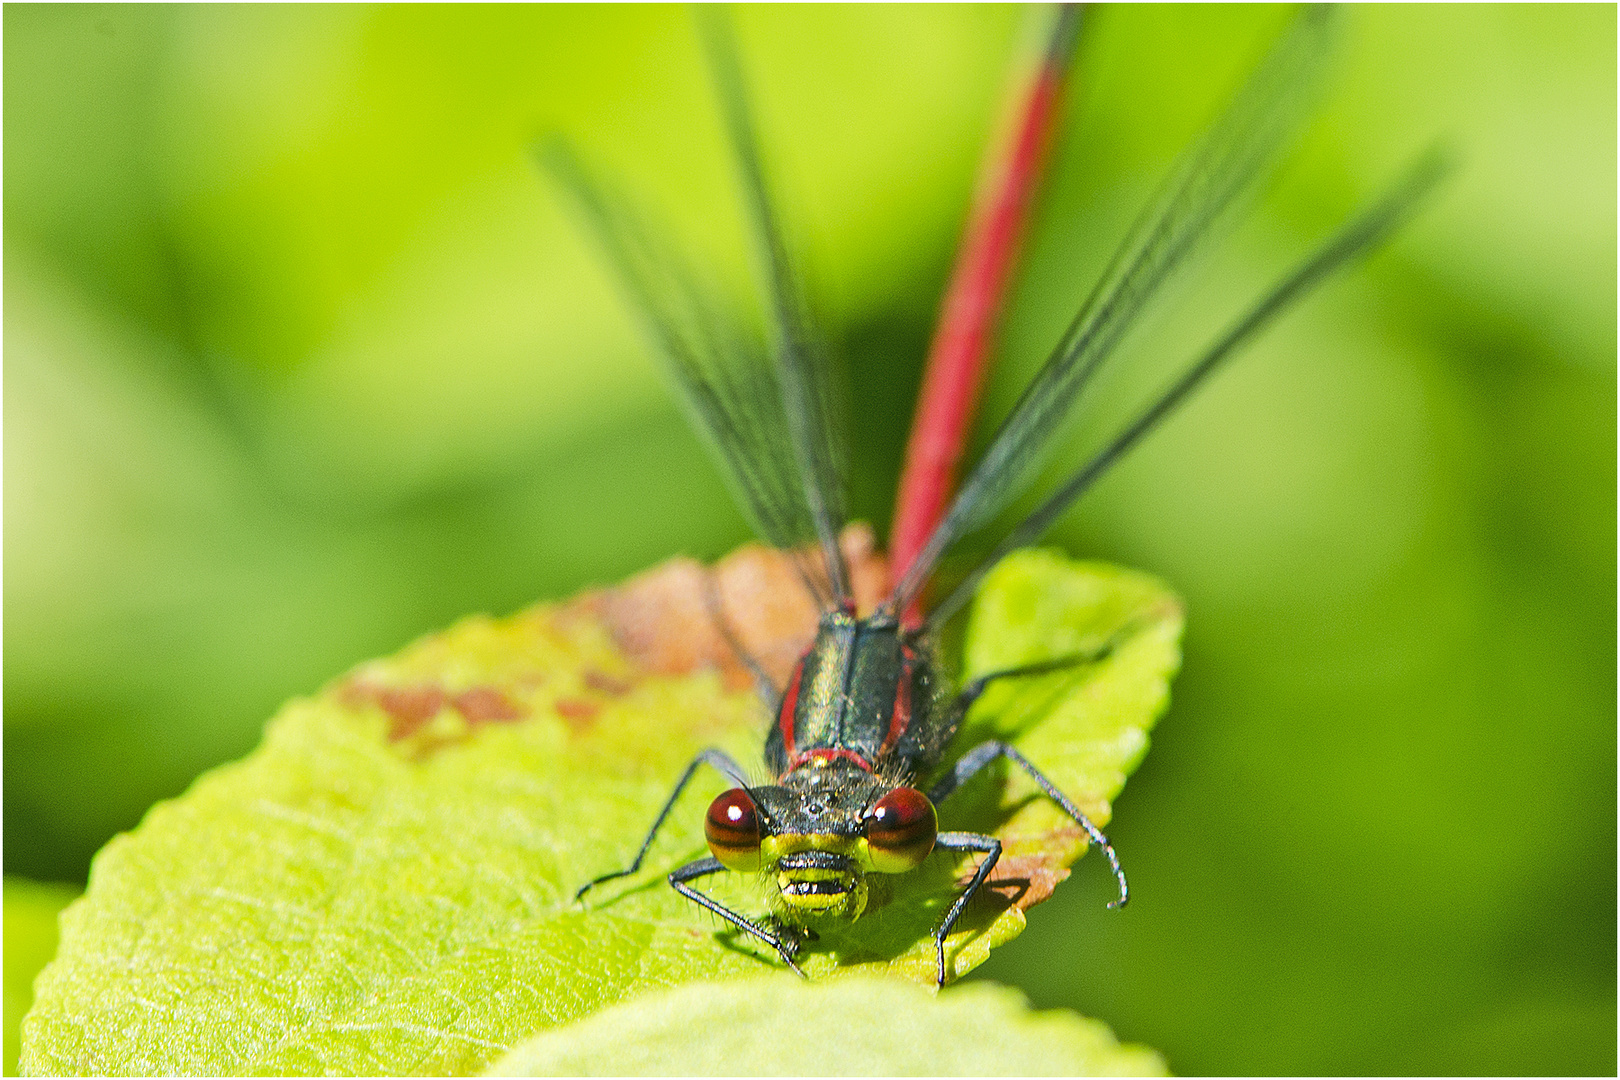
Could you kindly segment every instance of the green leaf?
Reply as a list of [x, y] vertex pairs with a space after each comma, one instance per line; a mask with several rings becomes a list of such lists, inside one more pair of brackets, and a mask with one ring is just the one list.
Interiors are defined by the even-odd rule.
[[34, 978], [56, 953], [58, 913], [79, 894], [77, 890], [67, 886], [35, 882], [7, 876], [4, 880], [4, 956], [5, 1022], [4, 1075], [16, 1075], [19, 1045], [19, 1023], [32, 1004]]
[[[747, 547], [711, 571], [678, 559], [621, 586], [500, 619], [474, 616], [285, 707], [249, 758], [211, 772], [98, 855], [86, 899], [64, 914], [60, 956], [40, 977], [38, 1003], [24, 1022], [22, 1068], [38, 1073], [428, 1073], [477, 1071], [525, 1038], [652, 989], [747, 976], [781, 966], [775, 954], [717, 924], [664, 885], [667, 872], [704, 852], [701, 809], [726, 783], [705, 771], [682, 797], [641, 872], [573, 901], [580, 884], [628, 862], [682, 767], [706, 744], [758, 762], [765, 713], [710, 610], [711, 582], [733, 633], [781, 680], [814, 629], [814, 612], [783, 556]], [[1099, 822], [1142, 749], [1178, 658], [1179, 608], [1151, 578], [1046, 554], [1023, 553], [991, 575], [972, 618], [966, 657], [970, 671], [1055, 654], [1129, 630], [1108, 661], [1006, 691], [1007, 718], [972, 717], [976, 731], [1014, 722], [1019, 743]], [[945, 824], [997, 829], [1009, 853], [947, 944], [955, 975], [964, 974], [1023, 927], [1023, 909], [1044, 898], [1082, 849], [1079, 830], [1029, 797], [1022, 778], [985, 777], [944, 813]], [[936, 858], [911, 875], [875, 878], [867, 916], [826, 929], [803, 961], [812, 978], [848, 971], [934, 980], [932, 929], [971, 864]], [[863, 604], [882, 594], [887, 575], [866, 531], [846, 536]], [[726, 905], [758, 915], [769, 909], [760, 878], [725, 873], [706, 888]]]
[[920, 986], [886, 979], [851, 976], [814, 986], [779, 977], [726, 982], [701, 982], [636, 999], [522, 1043], [490, 1068], [493, 1075], [997, 1075], [1166, 1076], [1165, 1063], [1149, 1048], [1119, 1044], [1105, 1025], [1066, 1011], [1032, 1012], [1019, 992], [987, 983], [971, 984], [936, 996]]

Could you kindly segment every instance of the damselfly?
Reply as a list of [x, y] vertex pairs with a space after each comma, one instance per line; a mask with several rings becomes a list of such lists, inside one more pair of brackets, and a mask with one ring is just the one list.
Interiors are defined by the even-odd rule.
[[[781, 687], [750, 663], [774, 719], [763, 752], [773, 783], [754, 785], [738, 762], [718, 749], [705, 749], [686, 767], [632, 862], [583, 886], [578, 893], [639, 870], [679, 795], [699, 768], [708, 764], [736, 784], [711, 802], [704, 825], [711, 854], [668, 875], [679, 893], [772, 947], [792, 969], [815, 919], [860, 917], [868, 902], [867, 874], [906, 874], [936, 852], [983, 856], [934, 931], [940, 985], [947, 981], [945, 939], [999, 861], [1003, 845], [994, 835], [938, 829], [935, 807], [988, 765], [1003, 757], [1023, 769], [1105, 854], [1118, 882], [1117, 907], [1129, 898], [1127, 881], [1111, 844], [1086, 814], [1010, 744], [988, 740], [946, 763], [947, 750], [969, 707], [990, 683], [1096, 663], [1120, 645], [1119, 637], [1091, 651], [988, 674], [948, 694], [936, 658], [936, 635], [1003, 555], [1038, 539], [1056, 517], [1281, 311], [1319, 281], [1387, 236], [1442, 171], [1432, 154], [1279, 280], [1098, 452], [997, 543], [984, 559], [923, 615], [916, 605], [941, 558], [957, 541], [987, 523], [1017, 495], [1073, 405], [1168, 279], [1225, 213], [1260, 181], [1295, 126], [1324, 53], [1331, 15], [1320, 8], [1299, 12], [1214, 125], [1187, 149], [965, 481], [941, 520], [875, 612], [858, 614], [837, 537], [844, 522], [840, 448], [834, 434], [828, 366], [771, 199], [739, 59], [723, 17], [699, 17], [753, 227], [770, 339], [758, 345], [626, 205], [560, 142], [547, 147], [545, 162], [583, 208], [687, 407], [710, 442], [761, 537], [792, 555], [822, 614], [812, 642]], [[763, 872], [775, 886], [775, 913], [760, 920], [732, 910], [695, 887], [697, 880], [726, 871]]]

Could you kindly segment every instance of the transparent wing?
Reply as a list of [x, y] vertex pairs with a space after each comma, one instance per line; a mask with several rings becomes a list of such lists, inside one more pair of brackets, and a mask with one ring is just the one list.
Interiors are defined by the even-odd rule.
[[1376, 203], [1351, 220], [1283, 278], [1136, 417], [1014, 529], [992, 551], [929, 615], [926, 623], [936, 630], [970, 597], [985, 573], [1010, 551], [1034, 542], [1068, 506], [1102, 476], [1112, 465], [1188, 398], [1219, 366], [1284, 310], [1346, 263], [1362, 255], [1389, 236], [1450, 168], [1446, 157], [1436, 150], [1419, 159]]
[[1217, 121], [1180, 156], [1158, 198], [1128, 236], [1050, 356], [1000, 426], [985, 453], [963, 483], [949, 511], [898, 584], [890, 602], [898, 611], [905, 607], [926, 582], [939, 558], [960, 538], [987, 522], [1021, 492], [1045, 450], [1091, 379], [1114, 354], [1119, 343], [1173, 272], [1184, 264], [1228, 208], [1257, 183], [1303, 115], [1309, 90], [1327, 52], [1331, 17], [1328, 8], [1303, 8]]
[[833, 595], [841, 604], [850, 598], [848, 578], [838, 543], [838, 532], [844, 523], [843, 482], [844, 456], [836, 421], [831, 369], [821, 339], [813, 332], [803, 288], [795, 270], [770, 195], [739, 57], [726, 11], [713, 7], [694, 9], [712, 67], [726, 125], [735, 152], [746, 206], [752, 220], [757, 262], [766, 295], [774, 361], [791, 446], [803, 483], [803, 492], [822, 550]]
[[[540, 150], [541, 164], [570, 193], [602, 247], [695, 427], [705, 436], [737, 498], [759, 535], [774, 546], [792, 551], [824, 537], [823, 516], [808, 502], [785, 404], [787, 393], [762, 347], [718, 304], [668, 245], [661, 242], [624, 201], [588, 170], [569, 145], [558, 137], [547, 142]], [[801, 554], [798, 560], [801, 575], [823, 609], [840, 603], [839, 570], [832, 573]]]

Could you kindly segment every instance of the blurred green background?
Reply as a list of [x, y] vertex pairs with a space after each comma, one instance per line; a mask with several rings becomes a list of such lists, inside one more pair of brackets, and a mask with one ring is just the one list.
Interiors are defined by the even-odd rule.
[[[687, 15], [669, 7], [6, 7], [5, 12], [5, 874], [78, 885], [96, 848], [205, 768], [244, 753], [281, 700], [472, 610], [502, 611], [620, 578], [678, 551], [711, 558], [746, 538], [746, 527], [667, 395], [596, 259], [528, 158], [537, 134], [565, 130], [740, 294], [748, 279], [728, 164]], [[1613, 1073], [1616, 1063], [1615, 8], [1353, 7], [1316, 118], [1254, 217], [1146, 329], [1075, 434], [1069, 461], [1264, 283], [1434, 138], [1446, 140], [1462, 168], [1403, 236], [1302, 306], [1061, 523], [1055, 543], [1163, 575], [1189, 602], [1186, 665], [1154, 750], [1121, 799], [1111, 832], [1133, 877], [1129, 912], [1104, 913], [1105, 877], [1087, 864], [984, 974], [1105, 1020], [1186, 1072]], [[854, 508], [883, 528], [928, 331], [1009, 64], [1036, 28], [1015, 8], [789, 8], [738, 12], [781, 197], [850, 379]], [[1088, 21], [1065, 125], [1006, 324], [987, 416], [1005, 411], [1179, 147], [1205, 122], [1287, 17], [1278, 9], [1107, 8]], [[14, 881], [6, 891], [7, 1023], [17, 982], [61, 898]]]

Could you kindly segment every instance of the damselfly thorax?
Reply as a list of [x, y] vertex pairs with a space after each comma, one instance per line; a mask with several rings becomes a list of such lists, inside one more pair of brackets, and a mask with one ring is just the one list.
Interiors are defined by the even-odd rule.
[[866, 771], [909, 780], [936, 763], [940, 747], [931, 734], [935, 687], [932, 652], [921, 633], [903, 630], [896, 618], [885, 613], [862, 619], [843, 609], [822, 616], [814, 641], [792, 671], [764, 750], [767, 763], [779, 776], [811, 763], [844, 760]]

